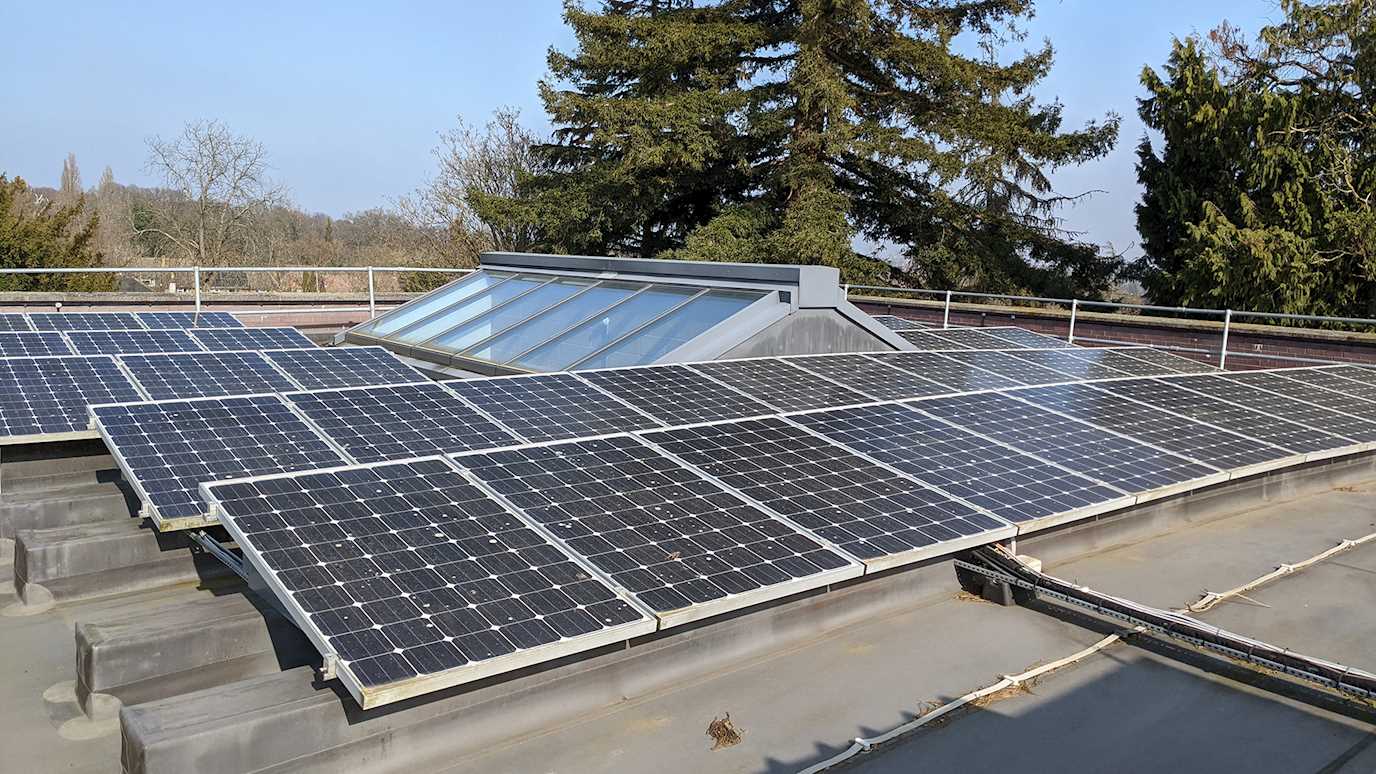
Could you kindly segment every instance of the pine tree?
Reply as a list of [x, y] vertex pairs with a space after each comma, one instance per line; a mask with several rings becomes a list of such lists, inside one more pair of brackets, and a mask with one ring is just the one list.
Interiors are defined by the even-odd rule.
[[[715, 259], [837, 265], [851, 282], [889, 280], [889, 266], [855, 251], [856, 244], [898, 245], [922, 282], [1041, 292], [1051, 287], [1088, 294], [1104, 289], [1117, 264], [1059, 229], [1053, 212], [1066, 200], [1053, 192], [1045, 170], [1098, 158], [1116, 141], [1117, 117], [1063, 132], [1060, 104], [1039, 104], [1026, 94], [1048, 73], [1054, 55], [1049, 44], [1001, 64], [994, 54], [1031, 10], [1029, 0], [990, 0], [974, 3], [933, 0], [729, 0], [700, 4], [685, 0], [614, 0], [591, 12], [570, 5], [565, 12], [579, 45], [574, 54], [551, 53], [551, 78], [541, 92], [558, 134], [546, 151], [559, 162], [554, 173], [530, 180], [526, 195], [506, 211], [539, 224], [551, 249]], [[983, 36], [990, 46], [974, 57], [959, 51], [958, 36]]]

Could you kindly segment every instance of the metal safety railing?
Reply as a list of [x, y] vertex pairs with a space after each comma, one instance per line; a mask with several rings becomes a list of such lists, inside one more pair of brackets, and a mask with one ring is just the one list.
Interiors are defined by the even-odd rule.
[[[0, 276], [20, 275], [73, 274], [155, 274], [192, 275], [195, 312], [200, 313], [204, 304], [202, 274], [311, 273], [366, 274], [368, 309], [370, 317], [376, 316], [377, 306], [376, 275], [380, 273], [402, 274], [409, 273], [464, 274], [476, 271], [472, 268], [374, 266], [347, 267], [285, 266], [264, 267], [260, 266], [212, 266], [148, 267], [133, 267], [34, 268], [0, 268]], [[354, 311], [364, 311], [361, 309], [332, 309], [331, 312]], [[255, 311], [251, 314], [273, 314], [267, 311]]]
[[1047, 297], [962, 291], [863, 285], [845, 285], [844, 290], [848, 299], [854, 290], [933, 297], [942, 303], [942, 328], [950, 327], [952, 304], [955, 299], [975, 299], [979, 301], [1009, 301], [1019, 304], [1038, 304], [1064, 307], [1069, 313], [1066, 341], [1122, 345], [1141, 344], [1137, 342], [1077, 336], [1076, 329], [1079, 313], [1083, 307], [1124, 310], [1146, 313], [1214, 318], [1221, 323], [1219, 348], [1215, 350], [1175, 345], [1152, 343], [1153, 347], [1195, 354], [1205, 354], [1216, 360], [1219, 367], [1224, 368], [1229, 357], [1247, 357], [1299, 363], [1331, 363], [1344, 361], [1267, 353], [1241, 352], [1227, 349], [1235, 318], [1248, 318], [1262, 321], [1279, 320], [1335, 325], [1371, 326], [1376, 331], [1376, 319], [1367, 318], [1309, 315], [1259, 311], [1137, 304], [1129, 302]]

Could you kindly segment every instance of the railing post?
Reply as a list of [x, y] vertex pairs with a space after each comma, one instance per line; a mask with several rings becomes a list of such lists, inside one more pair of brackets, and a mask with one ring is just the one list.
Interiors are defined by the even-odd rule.
[[1219, 369], [1226, 369], [1226, 359], [1228, 352], [1228, 343], [1232, 313], [1232, 309], [1226, 309], [1225, 314], [1224, 325], [1221, 346], [1219, 356]]
[[370, 265], [367, 268], [367, 278], [369, 311], [369, 318], [371, 319], [376, 316], [375, 274], [374, 267]]
[[944, 310], [943, 315], [943, 329], [949, 328], [949, 324], [950, 310], [952, 294], [952, 290], [947, 290], [945, 294]]
[[1067, 340], [1068, 343], [1073, 344], [1077, 317], [1078, 305], [1078, 298], [1072, 299], [1072, 303]]
[[201, 267], [198, 265], [194, 267], [193, 277], [194, 293], [194, 306], [196, 315], [200, 314], [202, 306], [201, 273]]

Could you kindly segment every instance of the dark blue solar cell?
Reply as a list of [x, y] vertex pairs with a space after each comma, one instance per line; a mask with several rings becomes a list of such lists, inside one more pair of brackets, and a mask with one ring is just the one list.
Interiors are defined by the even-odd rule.
[[169, 352], [191, 352], [202, 351], [202, 347], [183, 330], [112, 330], [108, 331], [72, 331], [65, 335], [78, 354], [127, 354]]
[[115, 330], [139, 330], [145, 328], [132, 313], [125, 312], [113, 313], [96, 313], [68, 312], [66, 313], [34, 313], [29, 315], [29, 319], [35, 330], [66, 331], [88, 330], [92, 331]]
[[206, 350], [213, 351], [249, 350], [256, 351], [286, 348], [315, 348], [315, 344], [303, 334], [294, 328], [282, 327], [263, 328], [191, 329], [190, 333]]
[[245, 351], [230, 352], [200, 352], [177, 354], [126, 355], [118, 358], [151, 399], [158, 400], [254, 394], [297, 390], [298, 386], [279, 371], [260, 353]]
[[0, 331], [0, 357], [29, 357], [74, 354], [62, 334], [57, 332]]
[[110, 356], [68, 356], [62, 357], [11, 358], [0, 359], [0, 437], [14, 437], [86, 431], [89, 427], [88, 407], [96, 404], [143, 400], [143, 396]]
[[264, 353], [275, 365], [303, 388], [308, 390], [410, 383], [427, 380], [424, 374], [400, 361], [395, 355], [381, 347], [333, 347], [322, 348], [270, 351]]
[[211, 328], [218, 329], [243, 327], [243, 323], [231, 313], [222, 312], [141, 312], [135, 315], [148, 329], [172, 329]]

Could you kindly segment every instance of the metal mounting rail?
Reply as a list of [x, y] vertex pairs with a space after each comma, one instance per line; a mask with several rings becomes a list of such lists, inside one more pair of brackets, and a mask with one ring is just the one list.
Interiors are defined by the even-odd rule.
[[1186, 642], [1194, 646], [1219, 653], [1229, 658], [1312, 683], [1366, 700], [1376, 699], [1376, 675], [1367, 672], [1281, 648], [1206, 624], [1184, 614], [1151, 607], [1109, 595], [1050, 576], [1028, 565], [1006, 549], [996, 546], [977, 549], [970, 556], [974, 561], [954, 560], [957, 567], [1018, 588], [1033, 591], [1056, 600], [1088, 609], [1099, 615], [1124, 621], [1149, 631]]
[[226, 548], [217, 540], [202, 530], [198, 530], [189, 533], [190, 538], [209, 554], [224, 564], [241, 578], [247, 581], [248, 577], [244, 563], [241, 559]]

